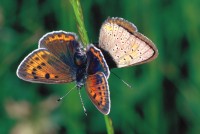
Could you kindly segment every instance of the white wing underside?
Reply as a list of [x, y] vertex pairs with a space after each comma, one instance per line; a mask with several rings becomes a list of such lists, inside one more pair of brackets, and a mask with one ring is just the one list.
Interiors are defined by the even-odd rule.
[[113, 59], [117, 65], [117, 67], [121, 67], [130, 66], [132, 65], [144, 63], [152, 60], [156, 57], [155, 55], [157, 50], [154, 49], [156, 49], [154, 45], [148, 38], [141, 34], [136, 31], [133, 33], [131, 33], [118, 24], [112, 23], [107, 22], [102, 25], [100, 32], [99, 43], [99, 47], [109, 52]]

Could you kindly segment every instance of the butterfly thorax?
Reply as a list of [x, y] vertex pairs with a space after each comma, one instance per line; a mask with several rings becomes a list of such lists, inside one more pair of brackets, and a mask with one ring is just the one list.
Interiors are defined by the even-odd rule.
[[75, 63], [77, 67], [76, 74], [76, 83], [78, 88], [80, 88], [84, 85], [86, 78], [86, 64], [87, 60], [86, 53], [80, 48], [78, 48], [75, 53], [74, 56], [74, 63]]

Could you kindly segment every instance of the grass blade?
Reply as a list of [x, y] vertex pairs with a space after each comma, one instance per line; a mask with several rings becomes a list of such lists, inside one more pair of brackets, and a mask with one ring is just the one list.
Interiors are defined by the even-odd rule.
[[[89, 44], [89, 41], [86, 29], [85, 28], [83, 16], [82, 9], [80, 3], [80, 1], [78, 0], [70, 0], [70, 2], [72, 6], [76, 17], [77, 25], [79, 33], [79, 34], [84, 45], [86, 47], [87, 44]], [[114, 130], [112, 125], [112, 121], [109, 117], [108, 115], [104, 115], [105, 122], [107, 130], [107, 133], [110, 134], [114, 134]]]

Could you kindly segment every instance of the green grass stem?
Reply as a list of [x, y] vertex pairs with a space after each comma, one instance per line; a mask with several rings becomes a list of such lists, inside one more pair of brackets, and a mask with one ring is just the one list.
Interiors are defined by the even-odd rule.
[[104, 115], [105, 123], [106, 123], [107, 133], [110, 134], [114, 134], [114, 130], [112, 125], [112, 121], [110, 117], [108, 115]]
[[88, 40], [87, 30], [86, 32], [83, 16], [82, 9], [80, 3], [80, 1], [78, 0], [70, 0], [70, 2], [72, 6], [76, 17], [77, 25], [80, 37], [81, 37], [82, 42], [85, 47], [89, 44], [89, 38]]
[[[78, 30], [79, 34], [84, 45], [86, 47], [87, 44], [89, 44], [89, 41], [86, 29], [85, 30], [85, 26], [83, 16], [81, 5], [79, 0], [70, 0], [70, 2], [72, 6], [76, 17]], [[110, 119], [108, 115], [104, 115], [105, 122], [107, 130], [107, 133], [110, 134], [114, 134], [114, 130], [112, 124], [112, 120]]]

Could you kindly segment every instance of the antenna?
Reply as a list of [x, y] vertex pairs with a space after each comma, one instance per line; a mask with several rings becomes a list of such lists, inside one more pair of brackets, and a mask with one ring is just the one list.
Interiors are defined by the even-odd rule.
[[112, 75], [113, 74], [119, 79], [127, 86], [130, 88], [132, 88], [132, 86], [122, 79], [116, 74], [115, 73], [111, 71]]
[[78, 90], [79, 90], [79, 94], [82, 105], [85, 115], [87, 116], [87, 112], [82, 99], [80, 91], [80, 87]]
[[60, 97], [57, 101], [60, 101], [72, 91], [76, 86], [75, 86], [69, 90], [64, 96]]

